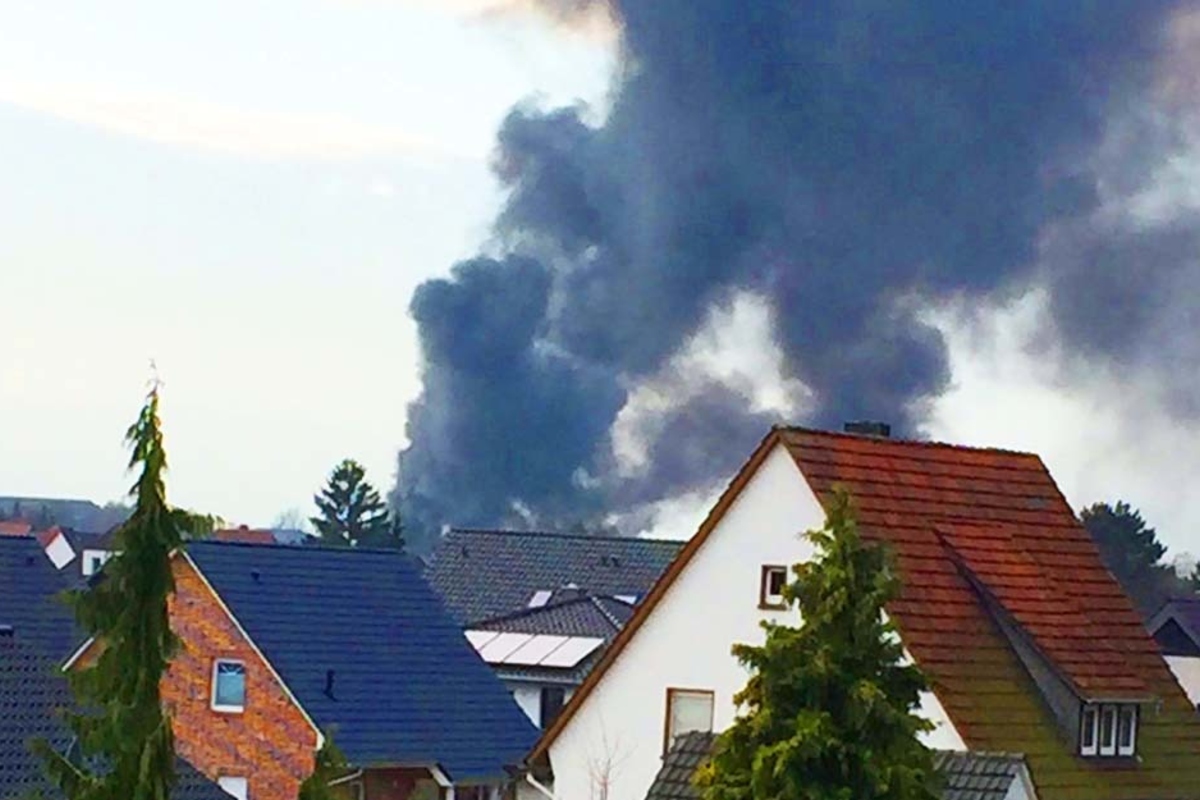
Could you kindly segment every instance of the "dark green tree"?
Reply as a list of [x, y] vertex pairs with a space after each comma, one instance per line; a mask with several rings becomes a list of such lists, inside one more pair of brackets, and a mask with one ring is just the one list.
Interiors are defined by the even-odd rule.
[[365, 480], [365, 469], [354, 460], [346, 459], [336, 466], [324, 487], [314, 498], [320, 516], [309, 518], [323, 543], [340, 546], [391, 546], [394, 541], [393, 528], [386, 505], [377, 490]]
[[1189, 587], [1177, 577], [1173, 568], [1161, 562], [1168, 548], [1157, 540], [1156, 530], [1148, 526], [1139, 511], [1123, 501], [1117, 501], [1114, 506], [1107, 503], [1096, 503], [1080, 511], [1080, 519], [1098, 548], [1103, 563], [1118, 581], [1144, 616], [1152, 615], [1171, 595], [1189, 592]]
[[158, 413], [158, 388], [151, 390], [136, 422], [129, 428], [126, 438], [131, 450], [130, 470], [141, 470], [131, 490], [134, 507], [131, 517], [116, 531], [114, 549], [121, 553], [106, 565], [102, 580], [71, 598], [81, 628], [98, 641], [98, 657], [91, 665], [73, 672], [69, 680], [81, 711], [67, 715], [67, 722], [77, 737], [78, 748], [70, 756], [54, 751], [45, 741], [35, 745], [45, 760], [48, 777], [69, 800], [167, 800], [175, 779], [172, 726], [161, 705], [160, 682], [178, 645], [168, 621], [167, 599], [173, 588], [170, 556], [181, 545], [193, 516], [166, 504], [164, 476], [167, 465]]
[[299, 786], [298, 800], [342, 800], [342, 796], [329, 784], [345, 775], [348, 767], [346, 760], [340, 750], [333, 742], [331, 735], [326, 734], [322, 747], [316, 752], [314, 771]]
[[939, 783], [930, 752], [917, 737], [932, 726], [917, 713], [919, 694], [927, 685], [916, 666], [903, 663], [903, 649], [894, 627], [882, 617], [885, 605], [897, 596], [900, 586], [887, 549], [861, 541], [848, 496], [840, 493], [830, 508], [825, 528], [806, 533], [818, 553], [812, 561], [794, 566], [795, 581], [785, 589], [785, 598], [800, 611], [801, 627], [766, 622], [763, 646], [735, 645], [733, 653], [752, 675], [736, 699], [746, 712], [718, 738], [712, 760], [697, 776], [705, 800], [935, 800]]

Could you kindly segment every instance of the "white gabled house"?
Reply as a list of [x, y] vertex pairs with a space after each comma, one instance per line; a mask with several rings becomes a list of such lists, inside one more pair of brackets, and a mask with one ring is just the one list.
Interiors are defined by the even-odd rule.
[[[729, 652], [735, 642], [761, 643], [763, 620], [796, 620], [778, 597], [791, 565], [811, 558], [812, 547], [800, 534], [824, 524], [823, 505], [836, 485], [849, 489], [865, 536], [891, 544], [906, 583], [902, 598], [888, 608], [909, 655], [923, 668], [934, 690], [922, 696], [921, 713], [935, 725], [924, 741], [937, 751], [1024, 754], [1020, 775], [1004, 797], [1049, 800], [1096, 786], [1096, 799], [1144, 785], [1144, 797], [1172, 797], [1200, 771], [1200, 722], [1140, 623], [1130, 603], [1104, 568], [1086, 535], [1037, 456], [779, 427], [766, 437], [525, 761], [519, 800], [644, 800], [675, 740], [684, 732], [721, 732], [736, 718], [733, 698], [749, 677]], [[1076, 617], [1069, 637], [1050, 624], [1068, 607]], [[1108, 790], [1114, 768], [1127, 773]], [[1081, 642], [1101, 640], [1106, 644], [1081, 651]], [[1056, 568], [1058, 581], [1039, 579]]]

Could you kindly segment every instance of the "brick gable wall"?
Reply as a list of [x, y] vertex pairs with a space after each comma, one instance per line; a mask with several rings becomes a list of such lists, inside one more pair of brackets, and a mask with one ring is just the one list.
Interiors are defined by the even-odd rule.
[[[224, 775], [247, 777], [251, 800], [295, 800], [301, 782], [312, 770], [317, 739], [313, 728], [242, 634], [195, 569], [185, 558], [174, 560], [175, 593], [169, 604], [171, 624], [182, 645], [172, 662], [163, 686], [163, 700], [172, 713], [177, 752], [213, 781]], [[246, 665], [246, 709], [240, 714], [221, 713], [211, 710], [212, 671], [216, 658], [238, 659]]]

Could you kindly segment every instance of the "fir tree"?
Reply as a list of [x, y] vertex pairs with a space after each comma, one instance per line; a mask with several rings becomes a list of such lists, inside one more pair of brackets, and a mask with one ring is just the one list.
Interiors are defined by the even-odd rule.
[[77, 738], [77, 748], [67, 755], [57, 753], [44, 741], [36, 746], [46, 761], [47, 775], [69, 800], [167, 800], [174, 781], [174, 754], [171, 724], [161, 705], [160, 683], [178, 643], [169, 626], [167, 600], [174, 587], [170, 559], [194, 521], [190, 514], [167, 506], [163, 476], [167, 466], [158, 414], [158, 388], [154, 388], [126, 437], [131, 449], [130, 470], [141, 469], [131, 492], [135, 505], [131, 517], [116, 531], [114, 549], [120, 553], [106, 565], [101, 581], [72, 599], [80, 627], [98, 641], [98, 657], [91, 665], [74, 672], [69, 679], [81, 712], [67, 715], [67, 721]]
[[718, 740], [712, 760], [697, 777], [705, 800], [935, 800], [939, 784], [929, 751], [917, 738], [932, 726], [915, 712], [925, 681], [916, 666], [902, 663], [903, 648], [893, 627], [882, 618], [885, 604], [896, 597], [900, 587], [887, 550], [861, 542], [847, 495], [839, 494], [833, 504], [824, 529], [806, 533], [818, 551], [813, 561], [795, 566], [795, 581], [785, 589], [785, 598], [800, 611], [801, 627], [764, 622], [766, 637], [763, 646], [735, 645], [733, 653], [752, 675], [735, 700], [746, 710]]
[[1148, 525], [1139, 511], [1122, 501], [1117, 501], [1114, 506], [1107, 503], [1095, 503], [1080, 512], [1080, 519], [1095, 543], [1105, 566], [1119, 582], [1142, 614], [1148, 618], [1172, 595], [1191, 592], [1191, 587], [1177, 577], [1173, 568], [1161, 563], [1168, 549], [1157, 538], [1157, 531]]
[[333, 470], [324, 488], [313, 498], [321, 516], [309, 518], [323, 543], [341, 546], [387, 546], [393, 542], [393, 524], [390, 520], [386, 506], [377, 490], [365, 480], [365, 469], [355, 461], [346, 458]]

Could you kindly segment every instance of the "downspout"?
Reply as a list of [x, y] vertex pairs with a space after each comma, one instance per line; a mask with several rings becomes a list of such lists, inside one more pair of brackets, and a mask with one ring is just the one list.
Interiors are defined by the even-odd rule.
[[524, 776], [527, 783], [530, 785], [544, 797], [548, 800], [558, 800], [552, 791], [541, 783], [533, 776], [532, 772], [527, 771]]
[[363, 775], [364, 770], [360, 768], [356, 771], [350, 774], [329, 782], [327, 785], [331, 787], [341, 785], [352, 781], [359, 778]]

